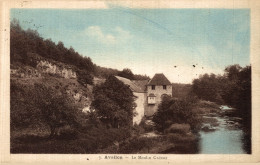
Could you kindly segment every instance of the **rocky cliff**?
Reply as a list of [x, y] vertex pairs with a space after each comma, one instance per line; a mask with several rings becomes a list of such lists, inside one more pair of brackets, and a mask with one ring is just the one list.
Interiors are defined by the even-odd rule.
[[11, 65], [11, 75], [14, 77], [28, 78], [37, 77], [41, 77], [42, 75], [42, 73], [46, 73], [58, 76], [59, 77], [65, 78], [68, 79], [77, 79], [77, 75], [73, 66], [70, 66], [63, 63], [48, 59], [46, 59], [34, 53], [28, 53], [28, 55], [27, 55], [30, 60], [30, 65]]
[[44, 61], [43, 60], [39, 61], [36, 67], [36, 68], [45, 73], [48, 73], [55, 74], [61, 77], [65, 78], [69, 78], [76, 79], [77, 77], [76, 73], [72, 68], [68, 67], [64, 67], [62, 64], [58, 65], [48, 61]]

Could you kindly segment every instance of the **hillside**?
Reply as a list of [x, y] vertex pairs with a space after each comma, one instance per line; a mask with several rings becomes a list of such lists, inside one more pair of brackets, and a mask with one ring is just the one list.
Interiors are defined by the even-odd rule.
[[[67, 65], [73, 68], [76, 73], [77, 73], [78, 79], [81, 84], [93, 84], [93, 77], [106, 78], [111, 75], [117, 75], [123, 72], [116, 69], [102, 67], [97, 65], [92, 62], [91, 58], [81, 55], [71, 47], [67, 49], [64, 45], [60, 40], [57, 44], [50, 39], [45, 39], [41, 37], [39, 33], [35, 30], [28, 29], [26, 30], [22, 29], [20, 25], [18, 20], [14, 19], [11, 23], [10, 38], [11, 42], [10, 43], [10, 50], [11, 64], [16, 65], [20, 63], [26, 66], [31, 66], [35, 67], [35, 60], [32, 60], [32, 56], [36, 60], [38, 57], [46, 59], [50, 62], [55, 63], [62, 63], [62, 65]], [[135, 79], [146, 79], [150, 77], [141, 75], [137, 75], [133, 74]]]

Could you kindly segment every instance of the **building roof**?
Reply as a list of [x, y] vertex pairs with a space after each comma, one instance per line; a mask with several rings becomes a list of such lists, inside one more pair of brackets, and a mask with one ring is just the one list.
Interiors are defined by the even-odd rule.
[[115, 77], [126, 85], [129, 86], [130, 89], [134, 92], [142, 93], [145, 92], [144, 90], [137, 85], [132, 81], [126, 78], [118, 76], [115, 76]]
[[147, 85], [171, 85], [171, 82], [167, 79], [163, 73], [159, 73], [161, 74], [155, 74], [153, 78], [151, 79]]
[[133, 82], [140, 88], [144, 91], [146, 91], [146, 85], [148, 84], [149, 80], [132, 80], [132, 82]]

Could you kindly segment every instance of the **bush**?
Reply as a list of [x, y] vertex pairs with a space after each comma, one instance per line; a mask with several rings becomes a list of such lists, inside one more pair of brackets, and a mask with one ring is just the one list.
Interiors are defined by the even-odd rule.
[[143, 128], [144, 132], [149, 132], [154, 131], [154, 124], [151, 120], [147, 120], [145, 119], [147, 118], [143, 117], [139, 125], [139, 126]]
[[90, 74], [91, 73], [85, 70], [79, 70], [78, 68], [77, 73], [77, 78], [78, 82], [82, 85], [84, 85], [88, 84], [93, 85], [93, 76]]
[[194, 108], [195, 104], [194, 100], [190, 101], [190, 98], [183, 99], [179, 99], [177, 100], [170, 97], [164, 97], [161, 103], [158, 108], [158, 111], [154, 114], [153, 121], [155, 123], [155, 127], [157, 131], [162, 132], [167, 128], [173, 123], [177, 123], [181, 124], [185, 123], [190, 125], [192, 130], [197, 130], [201, 122], [200, 117], [194, 110], [193, 112], [193, 106]]
[[186, 134], [190, 132], [190, 125], [188, 124], [172, 124], [169, 128], [165, 129], [165, 133], [173, 133]]

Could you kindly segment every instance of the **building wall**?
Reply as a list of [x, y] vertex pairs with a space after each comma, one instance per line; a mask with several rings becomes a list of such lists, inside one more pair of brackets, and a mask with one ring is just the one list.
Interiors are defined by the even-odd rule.
[[133, 94], [137, 97], [135, 101], [136, 105], [137, 106], [135, 110], [137, 113], [137, 114], [133, 119], [133, 123], [136, 124], [140, 124], [141, 121], [144, 115], [144, 109], [145, 99], [146, 93], [141, 93], [133, 92]]
[[159, 104], [150, 105], [146, 103], [145, 108], [145, 116], [151, 116], [157, 111], [158, 105]]
[[155, 100], [156, 98], [156, 103], [153, 105], [149, 105], [146, 99], [145, 106], [145, 115], [147, 116], [151, 116], [157, 111], [158, 107], [159, 103], [160, 104], [162, 97], [163, 94], [168, 94], [166, 95], [172, 96], [172, 85], [167, 85], [165, 90], [164, 88], [163, 90], [163, 86], [162, 85], [160, 86], [155, 86], [155, 90], [152, 90], [152, 86], [148, 85], [150, 86], [147, 86], [147, 97], [148, 95], [153, 93], [156, 97]]

